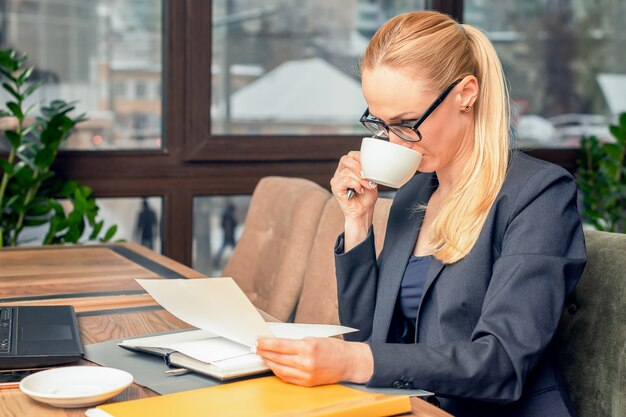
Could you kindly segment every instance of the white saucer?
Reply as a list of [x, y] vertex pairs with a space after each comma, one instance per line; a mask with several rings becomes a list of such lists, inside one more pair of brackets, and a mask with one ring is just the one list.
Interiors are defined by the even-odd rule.
[[88, 407], [102, 402], [120, 393], [133, 382], [133, 376], [127, 372], [112, 368], [93, 366], [71, 366], [41, 371], [28, 376], [21, 381], [20, 386], [21, 391], [34, 399], [56, 407], [73, 408]]

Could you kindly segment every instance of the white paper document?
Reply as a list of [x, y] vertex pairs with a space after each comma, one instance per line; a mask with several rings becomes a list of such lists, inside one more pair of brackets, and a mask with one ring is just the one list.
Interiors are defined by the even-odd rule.
[[163, 307], [178, 318], [191, 325], [234, 341], [249, 347], [253, 347], [258, 337], [272, 337], [273, 335], [266, 323], [253, 305], [243, 292], [231, 278], [207, 278], [205, 279], [184, 279], [136, 280], [140, 285]]
[[187, 323], [200, 329], [186, 332], [132, 340], [123, 342], [137, 346], [168, 348], [209, 363], [248, 354], [259, 337], [275, 337], [295, 339], [302, 339], [306, 337], [328, 337], [356, 331], [356, 329], [336, 325], [265, 322], [257, 310], [232, 278], [207, 278], [199, 279], [136, 280], [156, 301], [171, 313]]

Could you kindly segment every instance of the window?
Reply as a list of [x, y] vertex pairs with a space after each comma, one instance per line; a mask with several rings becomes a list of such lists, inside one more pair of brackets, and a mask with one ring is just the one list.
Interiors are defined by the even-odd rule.
[[[77, 101], [77, 112], [86, 112], [90, 119], [76, 127], [75, 133], [65, 144], [65, 149], [99, 150], [146, 148], [145, 141], [138, 143], [136, 137], [141, 135], [117, 124], [118, 116], [140, 112], [146, 117], [161, 117], [161, 97], [146, 95], [146, 84], [161, 79], [162, 0], [122, 0], [113, 2], [106, 0], [0, 0], [0, 48], [13, 47], [29, 56], [29, 63], [39, 69], [34, 77], [46, 82], [35, 95], [35, 101], [44, 102], [59, 98], [69, 101]], [[127, 96], [124, 85], [128, 79], [136, 79], [136, 90]], [[151, 149], [159, 150], [161, 133], [151, 136]], [[8, 96], [3, 90], [0, 99], [3, 103]], [[104, 140], [90, 140], [97, 136]]]
[[[99, 198], [95, 201], [99, 207], [98, 220], [104, 220], [104, 225], [101, 237], [113, 225], [117, 225], [117, 231], [112, 240], [123, 240], [135, 242], [154, 250], [160, 252], [162, 244], [161, 237], [162, 199], [158, 197], [143, 197], [141, 198]], [[27, 245], [40, 244], [48, 230], [48, 225], [24, 229], [20, 237], [20, 245]], [[92, 230], [87, 226], [81, 241], [85, 240]], [[71, 202], [62, 200], [61, 204], [71, 211]]]
[[147, 94], [147, 90], [146, 83], [145, 81], [140, 80], [135, 83], [135, 98], [140, 99], [145, 99]]
[[243, 224], [246, 217], [250, 202], [250, 196], [242, 196], [225, 196], [195, 197], [193, 212], [193, 268], [210, 276], [221, 276], [223, 269], [229, 260], [235, 245], [243, 232]]
[[118, 99], [124, 99], [126, 96], [126, 84], [123, 80], [119, 80], [114, 83], [114, 93], [113, 91], [114, 96]]
[[610, 141], [608, 125], [614, 121], [620, 112], [626, 111], [626, 54], [623, 44], [626, 33], [622, 18], [626, 13], [626, 2], [614, 0], [582, 2], [544, 1], [505, 2], [496, 0], [465, 0], [465, 21], [485, 29], [498, 52], [511, 88], [513, 119], [519, 147], [577, 147], [581, 136], [594, 135]]
[[[161, 248], [165, 254], [183, 263], [210, 272], [201, 263], [215, 264], [212, 260], [221, 246], [219, 227], [212, 234], [215, 238], [208, 255], [202, 244], [194, 212], [207, 202], [219, 216], [219, 201], [251, 194], [260, 178], [270, 175], [305, 177], [327, 187], [340, 155], [357, 147], [365, 131], [355, 129], [349, 134], [341, 133], [338, 124], [308, 124], [309, 134], [299, 130], [299, 126], [277, 119], [272, 123], [247, 123], [246, 132], [226, 131], [226, 118], [210, 109], [225, 102], [223, 73], [230, 78], [231, 95], [268, 74], [282, 63], [302, 58], [318, 58], [328, 62], [349, 78], [351, 63], [339, 64], [332, 58], [343, 46], [346, 38], [334, 37], [337, 32], [335, 13], [349, 13], [339, 8], [351, 9], [359, 34], [366, 38], [375, 26], [367, 22], [378, 19], [371, 15], [358, 16], [357, 10], [367, 10], [369, 4], [392, 15], [401, 10], [430, 8], [443, 11], [458, 18], [463, 16], [463, 1], [359, 0], [344, 2], [293, 0], [272, 1], [250, 0], [170, 0], [28, 0], [36, 5], [28, 15], [20, 16], [14, 5], [26, 0], [0, 0], [0, 46], [12, 45], [28, 52], [34, 64], [44, 63], [40, 76], [60, 92], [96, 80], [82, 109], [99, 122], [100, 133], [86, 132], [83, 139], [73, 142], [72, 151], [61, 152], [54, 170], [64, 177], [75, 179], [91, 187], [99, 202], [120, 198], [129, 199], [139, 208], [140, 196], [149, 195], [149, 205], [162, 216]], [[301, 31], [312, 31], [310, 56], [289, 48], [281, 49], [285, 41], [279, 31], [263, 40], [272, 49], [254, 52], [249, 59], [230, 63], [228, 71], [222, 71], [224, 30], [207, 24], [218, 19], [230, 21], [242, 11], [258, 9], [259, 5], [287, 7], [296, 23], [312, 21], [307, 15], [312, 10], [320, 13], [309, 28], [303, 25]], [[67, 49], [86, 53], [72, 52], [69, 56], [77, 62], [66, 71], [54, 71], [47, 63], [55, 46], [44, 34], [56, 28], [58, 17], [48, 20], [45, 10], [60, 2], [74, 8], [63, 22], [92, 22], [81, 27], [85, 35], [75, 42], [61, 28], [61, 38]], [[537, 155], [574, 170], [577, 150], [573, 149], [535, 150]], [[254, 28], [255, 22], [251, 20], [236, 24], [241, 30], [232, 33], [229, 26], [228, 36], [247, 36], [242, 46], [255, 46], [248, 34], [261, 33], [280, 26]], [[144, 82], [147, 88], [146, 99], [140, 101], [135, 98], [137, 80]], [[320, 38], [333, 41], [330, 47], [323, 50], [313, 41]], [[237, 208], [239, 227], [243, 221], [245, 210]], [[162, 82], [162, 94], [151, 93]], [[97, 149], [101, 152], [80, 152], [75, 149]], [[136, 207], [128, 219], [133, 222], [137, 213]], [[274, 67], [265, 64], [264, 58], [275, 62]], [[73, 93], [65, 99], [84, 97]], [[223, 264], [229, 250], [227, 246], [223, 253]], [[284, 27], [289, 28], [293, 23], [285, 22]]]
[[257, 2], [242, 0], [215, 0], [213, 4], [213, 58], [211, 68], [211, 133], [217, 135], [246, 135], [250, 132], [263, 135], [359, 135], [365, 133], [358, 120], [366, 105], [361, 91], [358, 63], [373, 33], [391, 16], [405, 11], [423, 9], [424, 1], [358, 1], [345, 4], [327, 0], [313, 2], [276, 0]]

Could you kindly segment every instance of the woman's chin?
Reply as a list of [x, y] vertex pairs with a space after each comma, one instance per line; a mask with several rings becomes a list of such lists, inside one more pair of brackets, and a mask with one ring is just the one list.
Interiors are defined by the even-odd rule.
[[431, 173], [435, 171], [436, 171], [437, 167], [436, 168], [435, 164], [429, 163], [430, 161], [425, 160], [425, 158], [422, 158], [418, 168], [418, 172], [425, 173]]

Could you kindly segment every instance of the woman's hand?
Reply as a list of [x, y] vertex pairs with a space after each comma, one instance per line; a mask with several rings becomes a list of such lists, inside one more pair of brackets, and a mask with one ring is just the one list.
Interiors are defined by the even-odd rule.
[[[378, 191], [376, 185], [361, 177], [360, 151], [351, 151], [340, 159], [338, 166], [333, 177], [330, 182], [333, 194], [337, 200], [345, 218], [345, 251], [349, 250], [365, 238], [373, 219], [374, 206], [378, 197]], [[348, 189], [356, 190], [354, 196], [349, 200], [347, 199]]]
[[300, 340], [273, 338], [259, 338], [256, 353], [261, 356], [276, 376], [287, 382], [303, 386], [313, 386], [348, 381], [359, 383], [364, 383], [368, 381], [373, 373], [373, 356], [367, 343], [349, 342], [334, 338], [307, 338]]

